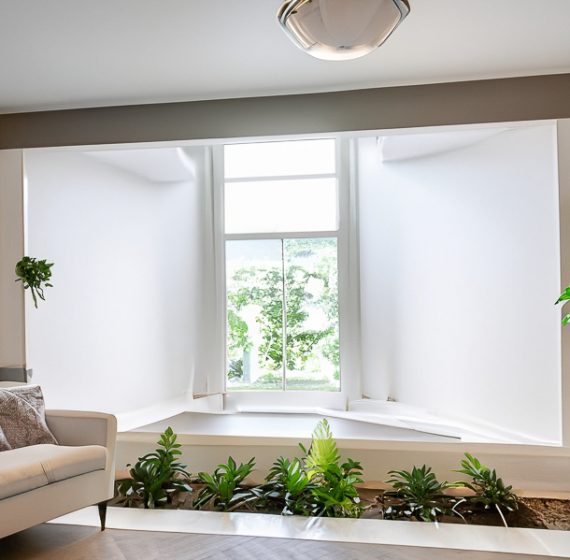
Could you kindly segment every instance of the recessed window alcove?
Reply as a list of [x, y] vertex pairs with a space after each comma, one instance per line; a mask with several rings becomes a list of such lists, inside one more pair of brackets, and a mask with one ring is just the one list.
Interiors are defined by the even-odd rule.
[[[316, 417], [326, 416], [337, 422], [346, 441], [473, 442], [560, 445], [562, 413], [560, 314], [553, 304], [560, 287], [559, 186], [555, 121], [400, 130], [351, 134], [77, 148], [25, 150], [27, 252], [54, 261], [54, 283], [47, 305], [26, 311], [26, 360], [53, 407], [103, 409], [116, 413], [126, 442], [147, 441], [167, 422], [188, 439], [235, 437], [276, 444], [279, 438], [309, 436]], [[303, 289], [305, 321], [293, 325], [284, 310], [281, 348], [263, 374], [272, 383], [238, 383], [227, 372], [243, 375], [244, 361], [266, 359], [263, 325], [253, 339], [228, 338], [228, 297], [236, 298], [228, 271], [240, 266], [264, 267], [267, 259], [252, 249], [256, 238], [280, 241], [288, 236], [301, 241], [295, 263], [278, 250], [277, 268], [295, 266], [308, 266], [308, 255], [317, 255], [309, 241], [316, 237], [331, 246], [311, 263], [321, 270], [326, 260], [339, 278], [335, 312], [319, 303], [326, 281], [314, 271], [279, 293], [281, 310], [290, 290]], [[243, 216], [253, 208], [259, 190], [277, 186], [258, 225]], [[292, 360], [292, 332], [316, 336], [304, 350], [315, 354], [310, 360]], [[236, 316], [251, 332], [266, 304], [251, 300]], [[303, 210], [303, 188], [311, 196], [333, 197], [316, 208], [331, 208], [331, 219]], [[290, 370], [309, 372], [310, 384], [284, 391]], [[313, 166], [306, 150], [320, 141], [330, 161]], [[270, 151], [287, 145], [298, 155], [275, 160], [282, 166], [271, 168]], [[267, 231], [286, 214], [304, 223]], [[247, 159], [248, 146], [269, 150], [265, 156]], [[327, 368], [326, 383], [319, 380], [318, 367]], [[326, 353], [328, 366], [316, 359]]]

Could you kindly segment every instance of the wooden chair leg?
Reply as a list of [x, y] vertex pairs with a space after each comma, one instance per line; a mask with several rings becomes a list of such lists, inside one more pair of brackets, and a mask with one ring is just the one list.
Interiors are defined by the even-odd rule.
[[100, 520], [101, 527], [101, 531], [105, 530], [106, 519], [107, 507], [107, 501], [103, 501], [103, 502], [98, 503], [98, 508]]

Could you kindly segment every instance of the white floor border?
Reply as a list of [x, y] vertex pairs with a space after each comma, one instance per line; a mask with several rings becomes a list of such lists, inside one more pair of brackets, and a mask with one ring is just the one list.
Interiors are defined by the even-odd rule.
[[[570, 558], [570, 531], [563, 531], [473, 526], [395, 521], [292, 517], [247, 513], [224, 513], [178, 510], [145, 510], [109, 507], [107, 517], [107, 527], [115, 529], [258, 537], [285, 538], [339, 542], [407, 546], [564, 557]], [[89, 526], [99, 526], [97, 507], [89, 507], [56, 519], [52, 523]]]

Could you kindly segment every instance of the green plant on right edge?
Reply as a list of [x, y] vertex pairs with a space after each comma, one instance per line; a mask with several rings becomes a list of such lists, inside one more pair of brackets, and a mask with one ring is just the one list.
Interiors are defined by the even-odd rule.
[[504, 511], [508, 512], [512, 512], [518, 509], [518, 498], [512, 490], [512, 486], [506, 486], [502, 479], [497, 476], [495, 469], [491, 469], [481, 464], [479, 460], [468, 453], [465, 453], [465, 458], [461, 462], [461, 469], [455, 471], [466, 475], [471, 478], [471, 482], [457, 482], [455, 486], [470, 488], [476, 495], [468, 498], [470, 504], [482, 506], [485, 510], [496, 509], [500, 516], [505, 526], [507, 526]]
[[190, 475], [186, 470], [186, 465], [179, 463], [178, 459], [181, 455], [180, 444], [176, 443], [177, 436], [169, 426], [157, 442], [159, 446], [156, 450], [139, 458], [136, 464], [129, 471], [131, 478], [119, 482], [118, 491], [120, 498], [119, 502], [127, 506], [135, 506], [142, 503], [147, 510], [162, 506], [172, 501], [172, 497], [175, 492], [191, 492], [192, 490], [189, 484]]
[[308, 478], [314, 487], [311, 491], [313, 503], [312, 508], [312, 515], [328, 517], [351, 517], [356, 518], [361, 516], [363, 509], [358, 492], [355, 485], [362, 482], [362, 467], [360, 462], [349, 459], [344, 463], [340, 463], [340, 455], [327, 420], [323, 419], [317, 425], [312, 435], [312, 442], [308, 451], [300, 444], [301, 449], [305, 452], [304, 467]]
[[[451, 513], [451, 508], [446, 506], [447, 497], [443, 493], [450, 485], [446, 482], [439, 482], [429, 466], [424, 465], [419, 468], [414, 466], [411, 471], [403, 470], [393, 470], [388, 473], [392, 477], [387, 481], [395, 490], [395, 495], [402, 500], [403, 504], [401, 508], [390, 506], [386, 508], [384, 513], [387, 518], [398, 517], [408, 517], [423, 521], [434, 521], [444, 513]], [[384, 494], [388, 496], [392, 493], [388, 492]]]
[[216, 510], [221, 511], [230, 511], [244, 505], [258, 498], [249, 489], [242, 486], [243, 482], [251, 473], [255, 465], [255, 458], [250, 459], [246, 464], [241, 463], [237, 465], [236, 461], [230, 456], [227, 463], [218, 465], [212, 474], [201, 472], [197, 475], [204, 486], [198, 494], [194, 503], [194, 509], [200, 509], [209, 504]]
[[[556, 305], [560, 303], [563, 303], [563, 307], [565, 305], [568, 300], [570, 300], [570, 286], [569, 286], [564, 289], [564, 290], [559, 297], [555, 304]], [[570, 314], [567, 314], [563, 316], [562, 321], [562, 325], [567, 325], [570, 321]]]
[[17, 277], [16, 282], [22, 282], [24, 289], [30, 289], [34, 304], [37, 309], [38, 305], [38, 297], [45, 302], [44, 292], [44, 288], [53, 286], [49, 281], [52, 275], [51, 268], [54, 263], [49, 263], [45, 260], [38, 260], [31, 257], [25, 256], [16, 264], [15, 273]]

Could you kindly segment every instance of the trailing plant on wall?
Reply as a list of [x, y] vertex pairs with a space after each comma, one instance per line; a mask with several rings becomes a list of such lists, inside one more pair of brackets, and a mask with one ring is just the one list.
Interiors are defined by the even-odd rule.
[[181, 455], [180, 444], [176, 443], [177, 436], [169, 426], [157, 442], [159, 446], [156, 450], [139, 458], [136, 464], [129, 470], [131, 478], [119, 482], [118, 491], [121, 498], [118, 502], [128, 506], [137, 506], [142, 503], [146, 509], [152, 509], [170, 503], [175, 492], [191, 492], [190, 481], [190, 475], [186, 470], [186, 465], [179, 463], [178, 459]]
[[53, 286], [49, 281], [52, 275], [51, 268], [54, 263], [49, 263], [45, 260], [38, 260], [31, 257], [25, 256], [16, 264], [15, 271], [17, 277], [16, 282], [22, 282], [24, 289], [30, 289], [34, 304], [37, 309], [38, 305], [38, 298], [45, 301], [44, 288]]

